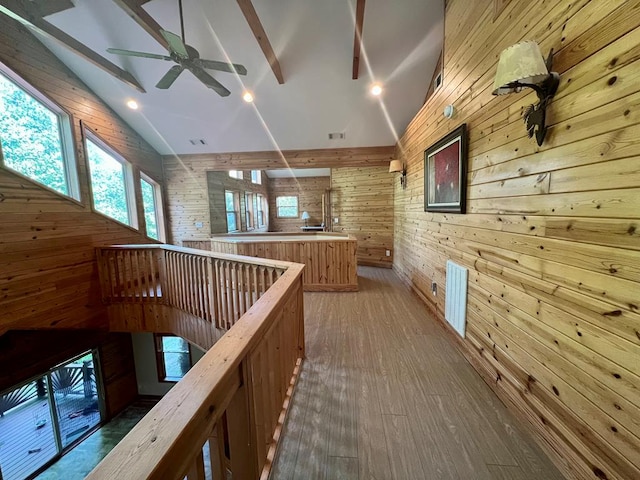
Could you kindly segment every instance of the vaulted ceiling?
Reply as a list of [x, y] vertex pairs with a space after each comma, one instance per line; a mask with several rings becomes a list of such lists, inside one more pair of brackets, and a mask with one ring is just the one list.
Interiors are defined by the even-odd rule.
[[[356, 0], [253, 0], [253, 5], [279, 63], [284, 83], [279, 83], [236, 0], [183, 0], [186, 42], [198, 50], [202, 58], [235, 62], [244, 65], [248, 71], [247, 76], [208, 71], [232, 92], [228, 97], [221, 97], [198, 81], [190, 72], [184, 72], [168, 90], [159, 90], [154, 86], [174, 63], [160, 60], [119, 56], [105, 52], [108, 47], [166, 54], [166, 50], [112, 0], [74, 0], [75, 7], [47, 16], [47, 21], [132, 75], [147, 92], [141, 92], [49, 39], [42, 37], [42, 41], [94, 91], [162, 154], [329, 148], [392, 145], [421, 106], [442, 47], [444, 9], [442, 0], [366, 0], [358, 80], [352, 80]], [[180, 34], [178, 0], [152, 0], [144, 3], [143, 10], [164, 29]], [[383, 84], [381, 97], [373, 97], [368, 90], [375, 81]], [[251, 90], [256, 100], [251, 104], [242, 101], [244, 90]], [[125, 102], [134, 98], [141, 107], [136, 111], [128, 109]], [[345, 139], [329, 140], [328, 133], [345, 133]], [[191, 139], [204, 140], [205, 144], [191, 145]]]

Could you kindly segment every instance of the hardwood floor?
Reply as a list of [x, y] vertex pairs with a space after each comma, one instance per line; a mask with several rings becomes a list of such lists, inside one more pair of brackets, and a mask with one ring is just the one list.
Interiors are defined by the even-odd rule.
[[271, 476], [273, 480], [320, 479], [395, 479], [552, 480], [564, 478], [534, 443], [522, 430], [500, 401], [450, 342], [445, 331], [391, 270], [368, 267], [359, 267], [360, 292], [354, 293], [305, 293], [305, 319], [307, 354], [284, 431], [284, 437]]

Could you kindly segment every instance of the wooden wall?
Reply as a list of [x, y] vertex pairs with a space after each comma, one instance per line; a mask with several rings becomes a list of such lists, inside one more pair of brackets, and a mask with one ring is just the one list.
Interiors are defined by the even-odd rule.
[[[357, 167], [388, 165], [394, 153], [394, 147], [377, 147], [253, 152], [238, 152], [214, 154], [163, 156], [163, 162], [166, 186], [167, 212], [169, 227], [169, 243], [179, 245], [183, 239], [204, 238], [219, 231], [220, 225], [215, 219], [216, 226], [211, 224], [211, 213], [207, 188], [207, 172], [236, 169], [246, 171], [254, 169], [309, 168], [326, 168], [346, 166]], [[311, 219], [317, 223], [321, 223], [321, 213], [317, 220]], [[196, 226], [196, 222], [202, 222], [202, 228]]]
[[[394, 185], [399, 182], [399, 174], [389, 174], [388, 165], [381, 167], [332, 168], [331, 186], [332, 204], [332, 218], [338, 217], [339, 223], [333, 225], [333, 231], [347, 233], [356, 237], [358, 241], [358, 264], [391, 268], [393, 260], [394, 240], [394, 219]], [[385, 256], [388, 249], [391, 256]]]
[[[225, 190], [230, 190], [239, 192], [240, 206], [240, 217], [241, 231], [247, 231], [246, 218], [246, 208], [245, 193], [259, 193], [268, 198], [267, 176], [262, 172], [262, 184], [255, 184], [251, 182], [251, 171], [243, 171], [243, 180], [231, 178], [227, 171], [210, 171], [206, 172], [209, 201], [209, 206], [211, 229], [211, 234], [223, 233], [227, 233], [226, 209], [225, 198]], [[252, 230], [255, 232], [268, 231], [268, 219], [266, 211], [265, 213], [265, 220], [267, 223], [265, 227]]]
[[[397, 146], [408, 166], [408, 189], [395, 186], [395, 268], [442, 318], [447, 258], [469, 268], [467, 336], [461, 343], [464, 352], [500, 397], [531, 423], [539, 439], [570, 479], [640, 479], [640, 133], [640, 1], [593, 1], [551, 2], [536, 0], [501, 2], [494, 21], [494, 1], [450, 0], [446, 9], [444, 57], [444, 83], [412, 121]], [[538, 41], [544, 54], [555, 48], [554, 69], [562, 75], [560, 88], [548, 111], [550, 130], [542, 148], [526, 137], [521, 117], [523, 108], [537, 99], [530, 93], [494, 98], [491, 94], [498, 56], [504, 48], [524, 39]], [[468, 215], [424, 213], [423, 156], [424, 149], [465, 121], [469, 125]], [[441, 114], [446, 104], [454, 104], [458, 114], [450, 121]], [[437, 298], [429, 293], [432, 280], [439, 285]]]
[[[81, 194], [81, 203], [71, 200], [0, 167], [0, 312], [0, 334], [13, 329], [66, 328], [107, 329], [106, 310], [100, 301], [94, 246], [115, 243], [142, 243], [150, 241], [144, 234], [91, 211], [86, 163], [82, 145], [81, 120], [133, 164], [141, 231], [145, 231], [142, 213], [138, 178], [140, 169], [162, 184], [163, 180], [161, 157], [30, 34], [3, 14], [0, 18], [0, 60], [65, 109], [72, 115]], [[133, 371], [133, 363], [129, 363], [129, 369]]]
[[[311, 215], [307, 225], [320, 225], [322, 222], [322, 197], [326, 190], [330, 188], [330, 177], [321, 177], [285, 178], [277, 178], [269, 179], [268, 183], [269, 187], [269, 220], [270, 226], [269, 231], [276, 232], [301, 232], [300, 228], [305, 223], [300, 217], [305, 210]], [[298, 196], [299, 214], [299, 218], [277, 218], [276, 199], [277, 196]]]

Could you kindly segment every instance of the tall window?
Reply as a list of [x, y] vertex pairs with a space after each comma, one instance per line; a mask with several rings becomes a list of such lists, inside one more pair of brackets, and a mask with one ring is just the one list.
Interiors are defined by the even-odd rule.
[[49, 100], [0, 63], [0, 158], [5, 166], [42, 184], [58, 192], [76, 199], [80, 199], [69, 116], [59, 107]]
[[299, 216], [298, 209], [298, 196], [277, 196], [276, 199], [276, 213], [278, 218], [296, 218]]
[[156, 345], [156, 356], [158, 372], [158, 380], [164, 382], [178, 382], [187, 372], [191, 368], [190, 347], [189, 343], [182, 338], [173, 335], [159, 334], [154, 334]]
[[233, 170], [229, 171], [229, 175], [232, 179], [233, 178], [241, 180], [243, 179], [243, 171], [242, 171]]
[[147, 236], [157, 240], [164, 240], [164, 235], [161, 194], [160, 186], [145, 174], [141, 172], [141, 189]]
[[85, 129], [85, 140], [87, 157], [89, 165], [94, 209], [122, 223], [136, 227], [136, 219], [131, 170], [130, 164], [104, 143]]
[[255, 194], [248, 192], [245, 195], [245, 208], [246, 226], [247, 230], [253, 230], [255, 227], [254, 214], [255, 210], [254, 206], [255, 198]]
[[251, 179], [252, 183], [256, 184], [260, 184], [262, 183], [261, 172], [260, 170], [252, 170], [251, 173]]
[[265, 213], [266, 207], [265, 209], [266, 200], [264, 196], [260, 194], [256, 194], [256, 200], [257, 224], [258, 228], [264, 227], [266, 223], [265, 220]]
[[225, 203], [227, 222], [227, 232], [234, 232], [240, 230], [239, 219], [239, 196], [237, 192], [229, 191], [225, 191]]

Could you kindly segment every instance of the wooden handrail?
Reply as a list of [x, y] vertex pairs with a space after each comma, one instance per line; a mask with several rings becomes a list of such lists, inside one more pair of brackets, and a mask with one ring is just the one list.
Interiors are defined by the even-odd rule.
[[[304, 355], [304, 339], [302, 287], [303, 265], [243, 257], [239, 263], [285, 269], [282, 273], [203, 357], [105, 458], [87, 477], [91, 479], [118, 478], [153, 479], [181, 479], [188, 475], [197, 479], [203, 470], [202, 448], [220, 429], [222, 415], [226, 417], [224, 437], [216, 440], [225, 442], [231, 451], [230, 467], [234, 478], [257, 478], [266, 464], [272, 438], [282, 420], [281, 411], [291, 387], [291, 378]], [[215, 259], [224, 262], [238, 262], [238, 256], [221, 256], [192, 249], [158, 246], [126, 246], [101, 248], [101, 255], [107, 250], [140, 252], [150, 250]], [[225, 449], [217, 449], [210, 454], [216, 456]], [[265, 408], [265, 403], [271, 404], [272, 408]], [[259, 401], [269, 397], [269, 402]], [[165, 298], [164, 291], [158, 298]], [[150, 309], [156, 304], [149, 302]]]

